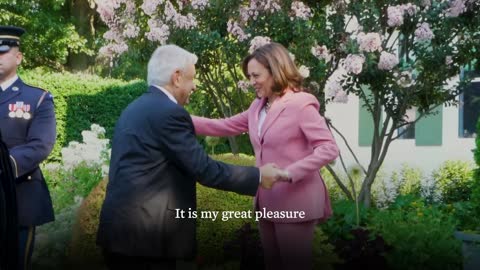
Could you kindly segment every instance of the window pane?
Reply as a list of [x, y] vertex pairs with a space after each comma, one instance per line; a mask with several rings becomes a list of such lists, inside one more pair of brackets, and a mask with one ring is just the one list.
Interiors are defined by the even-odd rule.
[[464, 124], [459, 126], [463, 126], [463, 130], [460, 131], [461, 137], [466, 138], [476, 137], [476, 124], [478, 119], [480, 115], [480, 78], [476, 78], [464, 92], [463, 95], [463, 100], [460, 104], [462, 107], [460, 111], [462, 115], [460, 116], [460, 120]]
[[408, 124], [408, 125], [401, 127], [397, 129], [398, 133], [399, 134], [405, 131], [403, 134], [399, 136], [399, 139], [414, 139], [415, 137], [415, 125], [413, 124]]

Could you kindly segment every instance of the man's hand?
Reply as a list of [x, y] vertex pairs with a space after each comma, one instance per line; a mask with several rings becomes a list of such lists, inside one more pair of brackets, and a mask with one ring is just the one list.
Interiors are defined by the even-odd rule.
[[267, 189], [271, 189], [273, 185], [276, 181], [285, 181], [289, 179], [288, 172], [287, 172], [278, 168], [275, 164], [271, 163], [269, 163], [259, 168], [260, 169], [261, 177], [261, 185], [262, 187]]

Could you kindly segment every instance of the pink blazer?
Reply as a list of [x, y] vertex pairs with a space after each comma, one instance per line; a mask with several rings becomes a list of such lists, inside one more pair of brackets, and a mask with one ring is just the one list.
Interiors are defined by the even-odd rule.
[[256, 208], [262, 210], [264, 206], [267, 211], [305, 211], [305, 219], [268, 219], [277, 222], [299, 222], [311, 220], [323, 220], [332, 215], [331, 206], [327, 190], [319, 171], [321, 167], [326, 165], [338, 157], [339, 151], [335, 141], [324, 119], [319, 113], [319, 103], [315, 96], [304, 92], [287, 91], [280, 99], [275, 101], [266, 116], [259, 137], [258, 130], [259, 112], [267, 100], [263, 98], [254, 100], [248, 110], [229, 118], [223, 119], [209, 119], [201, 117], [192, 116], [197, 135], [220, 136], [230, 136], [248, 132], [256, 157], [256, 166], [260, 167], [267, 163], [274, 163], [278, 166], [288, 170], [293, 182], [277, 182], [270, 191], [259, 187], [256, 197]]

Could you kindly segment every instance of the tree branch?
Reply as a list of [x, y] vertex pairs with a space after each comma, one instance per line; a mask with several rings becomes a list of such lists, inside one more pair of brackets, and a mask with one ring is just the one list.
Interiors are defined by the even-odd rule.
[[359, 166], [362, 170], [365, 175], [367, 172], [366, 170], [359, 161], [353, 150], [350, 146], [344, 135], [337, 129], [332, 124], [330, 119], [327, 119], [327, 125], [335, 131], [342, 139], [345, 144], [352, 155], [355, 161]]

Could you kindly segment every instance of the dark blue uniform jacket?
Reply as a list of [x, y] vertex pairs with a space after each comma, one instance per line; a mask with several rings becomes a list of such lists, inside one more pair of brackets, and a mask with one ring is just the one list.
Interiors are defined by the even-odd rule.
[[18, 79], [7, 89], [0, 93], [0, 127], [3, 139], [9, 150], [16, 181], [19, 226], [40, 225], [54, 220], [53, 208], [49, 192], [40, 168], [39, 164], [46, 159], [52, 150], [56, 139], [56, 125], [53, 98], [51, 94], [42, 89], [30, 86]]

